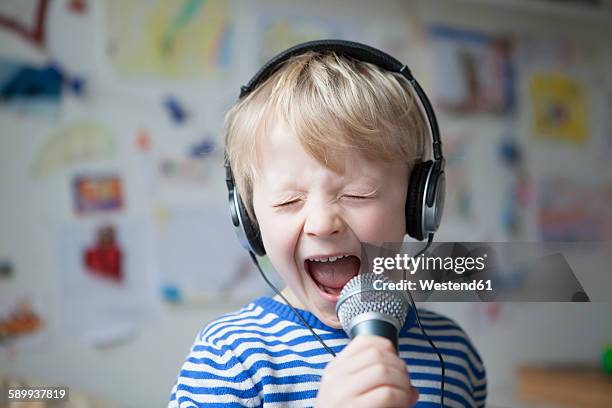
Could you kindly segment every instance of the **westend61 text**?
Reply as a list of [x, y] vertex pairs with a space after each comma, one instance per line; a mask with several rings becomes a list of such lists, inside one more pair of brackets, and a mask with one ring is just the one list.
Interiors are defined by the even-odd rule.
[[417, 283], [409, 280], [401, 280], [397, 282], [385, 282], [381, 280], [374, 280], [374, 290], [393, 290], [404, 291], [408, 290], [413, 291], [417, 290], [426, 291], [436, 290], [441, 291], [493, 291], [492, 287], [491, 280], [475, 280], [468, 282], [437, 282], [434, 280], [418, 280], [419, 288], [417, 288]]

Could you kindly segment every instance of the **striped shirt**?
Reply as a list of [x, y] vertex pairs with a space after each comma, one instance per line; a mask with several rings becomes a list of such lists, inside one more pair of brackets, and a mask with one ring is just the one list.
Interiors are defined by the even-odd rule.
[[[173, 387], [168, 407], [310, 407], [314, 405], [323, 370], [333, 357], [319, 343], [288, 306], [269, 297], [261, 297], [234, 313], [224, 315], [206, 326], [198, 335]], [[419, 309], [419, 315], [424, 328], [442, 355], [445, 366], [445, 407], [484, 407], [487, 392], [485, 368], [480, 357], [464, 331], [453, 321], [436, 313]], [[420, 395], [416, 408], [440, 407], [441, 372], [439, 359], [417, 325], [414, 313], [410, 312], [399, 334], [399, 355], [406, 363], [412, 385], [418, 388]], [[313, 313], [297, 309], [316, 332], [335, 353], [340, 353], [350, 340], [342, 329], [336, 329], [324, 324]]]

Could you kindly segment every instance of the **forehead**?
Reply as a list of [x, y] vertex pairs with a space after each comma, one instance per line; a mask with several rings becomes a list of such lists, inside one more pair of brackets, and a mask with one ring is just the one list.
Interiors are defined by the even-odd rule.
[[[366, 159], [356, 148], [348, 147], [343, 148], [341, 140], [324, 146], [315, 146], [311, 149], [305, 148], [296, 134], [286, 125], [280, 121], [269, 127], [269, 131], [258, 139], [257, 144], [258, 167], [261, 175], [269, 181], [279, 182], [284, 181], [295, 183], [312, 176], [312, 172], [325, 173], [337, 179], [358, 179], [370, 181], [384, 180], [391, 173], [404, 172], [407, 166], [402, 163], [388, 163]], [[329, 135], [332, 140], [333, 135]]]
[[[281, 121], [277, 121], [269, 127], [268, 131], [259, 137], [257, 144], [258, 168], [267, 171], [305, 167], [317, 164], [340, 174], [346, 172], [346, 164], [361, 159], [358, 154], [350, 149], [342, 149], [338, 147], [334, 147], [329, 144], [322, 150], [320, 146], [304, 144], [293, 130]], [[333, 135], [329, 135], [332, 140]]]

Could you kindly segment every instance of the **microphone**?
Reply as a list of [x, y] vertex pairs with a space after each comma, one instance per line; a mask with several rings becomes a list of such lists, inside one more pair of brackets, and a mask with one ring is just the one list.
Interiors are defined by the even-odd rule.
[[375, 281], [392, 283], [388, 277], [371, 273], [365, 273], [353, 277], [343, 288], [336, 304], [336, 313], [343, 329], [351, 339], [362, 334], [382, 336], [390, 340], [398, 350], [398, 336], [407, 316], [409, 304], [404, 292], [375, 289]]

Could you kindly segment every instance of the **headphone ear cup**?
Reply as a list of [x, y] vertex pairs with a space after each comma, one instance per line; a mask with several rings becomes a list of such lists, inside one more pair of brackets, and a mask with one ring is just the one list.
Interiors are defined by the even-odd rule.
[[251, 249], [256, 255], [260, 256], [264, 256], [266, 253], [261, 236], [259, 228], [252, 222], [249, 216], [243, 203], [242, 199], [239, 194], [237, 194], [238, 200], [238, 208], [242, 222], [241, 228], [243, 228], [244, 236]]
[[420, 241], [424, 239], [424, 234], [422, 228], [423, 213], [422, 213], [426, 182], [430, 169], [433, 164], [432, 160], [415, 164], [413, 169], [410, 178], [405, 209], [406, 227], [406, 231], [408, 235]]

